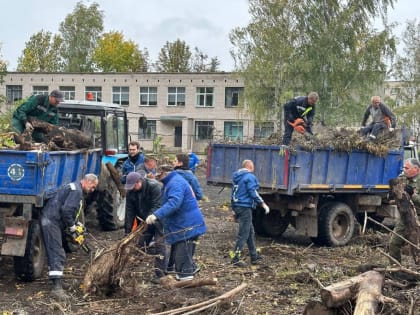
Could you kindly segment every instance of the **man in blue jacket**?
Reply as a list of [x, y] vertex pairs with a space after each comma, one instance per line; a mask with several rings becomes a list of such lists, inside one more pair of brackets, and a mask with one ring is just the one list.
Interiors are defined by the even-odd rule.
[[194, 193], [197, 200], [201, 200], [203, 196], [203, 194], [202, 189], [198, 180], [194, 173], [191, 171], [188, 165], [189, 163], [189, 158], [187, 154], [183, 153], [180, 153], [176, 155], [174, 162], [174, 170], [185, 179], [189, 183], [192, 188]]
[[171, 253], [173, 250], [173, 255], [175, 263], [176, 280], [192, 280], [194, 277], [194, 263], [193, 258], [195, 247], [198, 237], [206, 232], [206, 227], [203, 216], [194, 195], [191, 187], [185, 179], [176, 172], [174, 172], [172, 166], [166, 165], [161, 165], [157, 171], [156, 178], [163, 182], [162, 206], [146, 218], [146, 224], [155, 224], [158, 220], [162, 222], [164, 227], [164, 232], [167, 243], [171, 245]]
[[141, 152], [140, 147], [140, 143], [136, 141], [131, 141], [128, 146], [128, 157], [124, 162], [122, 166], [121, 173], [122, 171], [121, 183], [124, 184], [126, 183], [126, 177], [128, 173], [138, 171], [141, 166], [144, 162], [144, 154]]
[[196, 167], [199, 165], [200, 161], [200, 160], [196, 154], [190, 150], [188, 153], [189, 160], [189, 164], [188, 165], [190, 170], [194, 173], [195, 173]]
[[46, 251], [48, 263], [48, 275], [53, 285], [51, 290], [53, 295], [61, 300], [67, 300], [69, 297], [63, 289], [62, 284], [63, 273], [66, 257], [62, 239], [64, 231], [71, 233], [75, 232], [78, 219], [78, 213], [83, 210], [83, 194], [91, 193], [95, 190], [98, 184], [98, 177], [94, 174], [86, 174], [80, 182], [76, 182], [65, 185], [59, 188], [57, 192], [47, 202], [43, 209], [41, 216], [41, 230]]
[[256, 249], [255, 240], [255, 234], [252, 222], [252, 212], [256, 207], [258, 205], [264, 209], [266, 214], [268, 214], [270, 210], [262, 198], [258, 193], [259, 185], [257, 178], [253, 173], [254, 171], [254, 163], [250, 160], [244, 160], [242, 164], [242, 168], [235, 172], [234, 171], [232, 183], [231, 206], [235, 214], [236, 219], [239, 223], [239, 227], [232, 259], [231, 262], [235, 267], [245, 267], [246, 263], [241, 258], [243, 248], [246, 242], [251, 260], [251, 264], [258, 264], [262, 259]]

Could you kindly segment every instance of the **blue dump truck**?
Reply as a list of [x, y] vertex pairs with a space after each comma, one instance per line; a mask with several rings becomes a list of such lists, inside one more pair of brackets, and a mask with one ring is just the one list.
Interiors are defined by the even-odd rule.
[[30, 281], [41, 276], [45, 260], [45, 252], [41, 236], [39, 222], [41, 211], [46, 202], [57, 190], [60, 186], [80, 179], [87, 173], [99, 174], [101, 166], [101, 149], [89, 149], [84, 150], [64, 151], [54, 151], [50, 152], [38, 150], [27, 151], [9, 150], [0, 150], [0, 211], [1, 255], [13, 256], [15, 273], [18, 279]]
[[[58, 108], [60, 125], [69, 129], [79, 129], [92, 140], [92, 147], [81, 150], [63, 151], [56, 151], [34, 150], [29, 151], [15, 150], [0, 150], [0, 242], [2, 255], [13, 256], [15, 273], [18, 280], [31, 281], [39, 277], [42, 273], [45, 261], [45, 253], [39, 227], [39, 220], [42, 209], [46, 202], [57, 190], [61, 186], [80, 179], [87, 173], [93, 173], [99, 176], [99, 185], [96, 191], [85, 200], [86, 207], [95, 206], [99, 223], [103, 230], [113, 230], [123, 226], [125, 214], [124, 192], [118, 186], [119, 182], [112, 178], [109, 163], [118, 173], [118, 168], [127, 157], [128, 127], [126, 112], [121, 106], [107, 103], [84, 101], [67, 101], [59, 104]], [[147, 123], [144, 116], [138, 121], [144, 125]]]
[[299, 149], [291, 151], [289, 147], [275, 145], [221, 144], [209, 144], [208, 151], [207, 180], [208, 185], [230, 186], [233, 172], [241, 167], [242, 161], [246, 159], [254, 160], [255, 174], [260, 184], [260, 193], [271, 209], [269, 215], [265, 215], [263, 210], [258, 208], [254, 212], [254, 226], [257, 234], [275, 237], [282, 235], [291, 223], [297, 234], [308, 236], [317, 244], [331, 246], [339, 246], [347, 244], [354, 234], [356, 220], [363, 220], [365, 214], [380, 220], [386, 217], [397, 217], [397, 209], [387, 198], [389, 179], [397, 177], [402, 171], [404, 158], [417, 156], [414, 146], [389, 151], [385, 158], [364, 151], [338, 152], [333, 149], [317, 149], [310, 151]]

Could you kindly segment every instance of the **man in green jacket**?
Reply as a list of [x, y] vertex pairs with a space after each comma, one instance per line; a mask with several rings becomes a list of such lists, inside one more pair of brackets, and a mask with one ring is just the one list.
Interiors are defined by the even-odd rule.
[[[15, 132], [21, 134], [26, 129], [33, 130], [33, 126], [28, 120], [29, 117], [33, 117], [46, 122], [56, 125], [58, 124], [58, 115], [57, 106], [63, 99], [63, 94], [58, 90], [53, 90], [48, 96], [44, 95], [32, 95], [27, 101], [22, 104], [14, 111], [12, 119], [12, 126]], [[44, 135], [39, 132], [35, 132], [31, 135], [34, 141], [41, 142], [44, 140]]]
[[[404, 163], [404, 174], [402, 175], [405, 179], [406, 183], [405, 190], [410, 196], [416, 210], [418, 217], [420, 213], [420, 163], [417, 159], [413, 158], [407, 158]], [[395, 234], [393, 234], [392, 234], [389, 245], [389, 254], [395, 259], [401, 263], [401, 248], [406, 242], [398, 236], [396, 234], [400, 235], [405, 237], [406, 227], [402, 221], [403, 220], [398, 220], [394, 229]]]

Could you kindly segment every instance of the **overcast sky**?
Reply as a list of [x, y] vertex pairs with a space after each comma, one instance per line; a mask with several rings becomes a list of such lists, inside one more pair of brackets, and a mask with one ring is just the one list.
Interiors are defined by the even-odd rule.
[[[147, 47], [151, 61], [155, 61], [160, 50], [167, 41], [172, 42], [178, 38], [185, 41], [192, 51], [196, 46], [210, 57], [218, 57], [221, 63], [220, 69], [226, 71], [233, 71], [233, 61], [229, 52], [231, 48], [228, 35], [231, 30], [238, 26], [245, 26], [249, 23], [248, 0], [96, 0], [104, 14], [104, 32], [121, 31], [127, 40], [132, 40], [138, 44], [140, 49]], [[18, 59], [22, 54], [25, 44], [32, 35], [42, 30], [58, 33], [59, 25], [74, 8], [78, 1], [70, 0], [0, 0], [0, 38], [2, 59], [8, 61], [8, 71], [15, 71]], [[420, 18], [420, 0], [398, 0], [393, 11], [389, 15], [390, 21], [396, 21], [404, 25], [405, 21]], [[85, 1], [85, 5], [90, 5], [93, 1]]]

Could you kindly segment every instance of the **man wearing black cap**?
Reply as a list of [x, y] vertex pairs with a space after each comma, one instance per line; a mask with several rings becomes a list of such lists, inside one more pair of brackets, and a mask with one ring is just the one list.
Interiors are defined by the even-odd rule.
[[[33, 117], [51, 124], [58, 125], [58, 115], [57, 106], [63, 99], [63, 94], [58, 90], [54, 90], [48, 95], [33, 95], [28, 98], [27, 101], [22, 104], [14, 111], [12, 119], [12, 126], [15, 132], [21, 134], [26, 129], [33, 130], [32, 124], [28, 121], [29, 117]], [[32, 137], [34, 141], [41, 142], [44, 140], [44, 135], [39, 132], [33, 132]]]
[[[127, 234], [131, 232], [137, 224], [139, 219], [143, 220], [161, 206], [161, 186], [159, 182], [153, 179], [145, 178], [145, 172], [129, 172], [126, 178], [125, 188], [128, 192], [126, 198], [125, 232]], [[149, 247], [153, 239], [155, 243], [154, 244], [155, 252], [152, 253], [156, 255], [155, 262], [155, 273], [156, 277], [152, 282], [158, 282], [157, 280], [163, 276], [166, 269], [166, 248], [163, 237], [163, 230], [161, 225], [158, 224], [154, 225], [149, 225], [146, 230], [140, 238], [138, 242], [139, 246], [145, 251], [149, 251]]]

